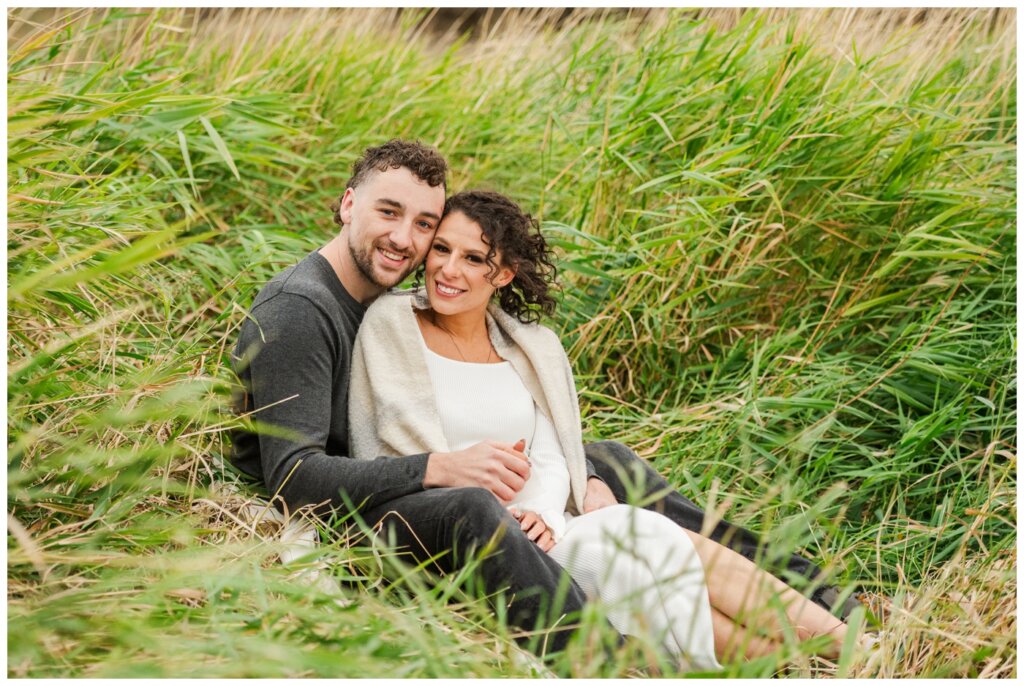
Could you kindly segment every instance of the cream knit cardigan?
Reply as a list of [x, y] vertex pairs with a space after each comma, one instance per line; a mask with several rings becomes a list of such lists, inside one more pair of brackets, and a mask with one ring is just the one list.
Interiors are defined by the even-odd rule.
[[[358, 459], [449, 451], [443, 431], [421, 341], [421, 336], [413, 309], [428, 309], [428, 301], [422, 290], [390, 292], [378, 298], [367, 311], [361, 324], [353, 351], [349, 392], [350, 455]], [[575, 514], [582, 513], [587, 478], [577, 393], [570, 364], [557, 334], [538, 324], [524, 324], [492, 303], [486, 313], [487, 328], [492, 343], [499, 356], [511, 363], [540, 409], [555, 427], [566, 461], [570, 478], [570, 497], [566, 509]]]

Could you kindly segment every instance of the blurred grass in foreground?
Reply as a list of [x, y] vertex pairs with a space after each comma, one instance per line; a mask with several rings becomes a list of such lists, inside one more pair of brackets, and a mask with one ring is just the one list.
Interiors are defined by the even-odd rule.
[[[786, 656], [727, 668], [731, 676], [1009, 676], [1015, 674], [1016, 400], [1015, 285], [1016, 59], [1013, 12], [937, 11], [894, 32], [887, 13], [749, 12], [727, 22], [683, 12], [573, 16], [555, 26], [544, 12], [509, 13], [472, 42], [425, 32], [419, 14], [382, 11], [216, 11], [69, 11], [40, 26], [26, 8], [8, 13], [14, 39], [8, 52], [8, 676], [529, 676], [486, 605], [413, 574], [406, 587], [386, 584], [367, 549], [334, 544], [321, 551], [334, 577], [345, 581], [345, 608], [277, 564], [272, 525], [242, 518], [249, 495], [223, 467], [231, 376], [225, 355], [253, 295], [271, 275], [328, 239], [334, 229], [327, 208], [362, 148], [394, 136], [416, 137], [440, 147], [453, 166], [453, 189], [484, 185], [508, 192], [539, 214], [562, 259], [563, 305], [555, 322], [575, 361], [589, 437], [626, 441], [697, 502], [826, 564], [837, 581], [866, 588], [888, 631], [871, 661], [835, 666], [788, 648]], [[579, 676], [643, 675], [644, 647], [601, 662], [582, 643], [553, 668]], [[817, 40], [838, 25], [858, 33]]]

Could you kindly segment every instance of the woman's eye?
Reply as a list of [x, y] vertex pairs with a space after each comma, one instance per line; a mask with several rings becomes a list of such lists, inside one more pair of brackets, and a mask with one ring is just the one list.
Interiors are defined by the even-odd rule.
[[471, 262], [475, 264], [479, 264], [483, 263], [483, 259], [480, 257], [476, 255], [471, 255], [466, 258]]
[[433, 249], [435, 251], [440, 253], [444, 253], [448, 251], [446, 247], [439, 244], [434, 244]]

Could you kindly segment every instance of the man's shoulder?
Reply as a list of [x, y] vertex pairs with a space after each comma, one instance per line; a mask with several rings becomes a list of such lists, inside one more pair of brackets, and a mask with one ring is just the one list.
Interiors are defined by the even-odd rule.
[[272, 278], [260, 291], [252, 305], [241, 330], [240, 345], [245, 345], [258, 336], [261, 340], [301, 337], [330, 340], [337, 344], [355, 337], [365, 309], [346, 293], [329, 263], [318, 252], [313, 252], [296, 264], [285, 269]]
[[327, 277], [331, 276], [320, 262], [327, 262], [315, 250], [297, 263], [283, 270], [274, 276], [261, 290], [253, 303], [253, 310], [260, 307], [282, 295], [305, 300], [319, 308], [337, 306], [338, 300]]

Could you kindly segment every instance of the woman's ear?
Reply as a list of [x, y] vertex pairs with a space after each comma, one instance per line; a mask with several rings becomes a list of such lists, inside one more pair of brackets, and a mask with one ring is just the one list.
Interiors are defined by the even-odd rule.
[[513, 280], [516, 274], [516, 271], [507, 267], [503, 267], [494, 281], [495, 287], [500, 288], [506, 286]]

